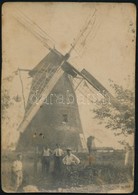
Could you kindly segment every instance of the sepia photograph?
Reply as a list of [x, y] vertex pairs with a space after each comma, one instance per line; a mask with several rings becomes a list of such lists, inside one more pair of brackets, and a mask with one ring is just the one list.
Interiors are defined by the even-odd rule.
[[108, 3], [86, 2], [5, 2], [2, 6], [2, 66], [1, 117], [2, 121], [1, 136], [1, 176], [2, 190], [7, 193], [27, 193], [31, 192], [56, 193], [132, 193], [134, 190], [135, 134], [135, 91], [136, 35], [136, 8], [134, 4], [130, 3]]

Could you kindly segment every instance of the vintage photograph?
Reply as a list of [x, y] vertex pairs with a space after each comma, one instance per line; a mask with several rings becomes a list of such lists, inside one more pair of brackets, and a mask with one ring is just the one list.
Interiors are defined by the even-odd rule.
[[2, 143], [1, 152], [1, 170], [2, 190], [7, 193], [12, 192], [23, 192], [25, 193], [34, 192], [81, 193], [130, 193], [134, 191], [135, 132], [135, 69], [136, 37], [136, 9], [135, 5], [131, 3], [53, 2], [7, 2], [2, 4], [2, 83], [1, 102], [2, 122], [1, 139]]

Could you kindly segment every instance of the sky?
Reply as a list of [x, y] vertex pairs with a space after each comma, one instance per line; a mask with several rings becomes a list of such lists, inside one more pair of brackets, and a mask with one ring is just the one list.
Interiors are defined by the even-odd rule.
[[[2, 71], [2, 77], [4, 78], [10, 75], [19, 68], [33, 69], [48, 52], [48, 49], [27, 29], [17, 21], [17, 17], [21, 18], [22, 13], [23, 13], [42, 28], [54, 40], [54, 44], [48, 40], [48, 44], [53, 46], [62, 53], [65, 54], [70, 50], [71, 45], [78, 36], [82, 28], [91, 14], [95, 12], [95, 22], [92, 30], [86, 40], [84, 47], [83, 48], [80, 41], [72, 52], [69, 61], [75, 68], [81, 71], [84, 67], [88, 71], [110, 91], [112, 92], [109, 83], [109, 79], [111, 79], [116, 83], [128, 88], [134, 89], [135, 57], [135, 42], [136, 20], [136, 10], [134, 5], [130, 3], [67, 3], [68, 2], [62, 3], [28, 3], [15, 3], [9, 2], [3, 4], [2, 11], [2, 52], [3, 56]], [[93, 105], [83, 106], [82, 104], [79, 108], [83, 128], [86, 137], [92, 134], [98, 137], [102, 140], [104, 146], [121, 147], [117, 144], [118, 138], [114, 137], [112, 131], [107, 130], [102, 126], [97, 125], [97, 121], [93, 120], [93, 113], [90, 111]], [[11, 106], [8, 111], [10, 118], [10, 123], [3, 125], [3, 137], [9, 135], [10, 141], [18, 137], [16, 129], [22, 119], [24, 112], [23, 104], [18, 103]], [[14, 76], [16, 77], [10, 82], [2, 84], [10, 91], [11, 98], [17, 95], [22, 96], [21, 88], [21, 84], [18, 76]], [[26, 73], [22, 73], [25, 97], [27, 98], [31, 80]], [[126, 79], [129, 74], [130, 78], [126, 80]], [[50, 38], [46, 34], [45, 38]], [[99, 146], [101, 143], [95, 143]]]

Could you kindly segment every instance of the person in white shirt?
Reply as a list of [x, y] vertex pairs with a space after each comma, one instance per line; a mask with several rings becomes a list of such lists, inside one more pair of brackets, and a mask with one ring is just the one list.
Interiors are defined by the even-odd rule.
[[62, 160], [64, 153], [62, 149], [61, 149], [59, 144], [56, 144], [56, 149], [54, 151], [54, 170], [55, 176], [59, 176], [61, 172], [62, 166]]
[[79, 158], [75, 156], [75, 155], [71, 153], [71, 149], [69, 147], [67, 150], [67, 154], [63, 159], [62, 161], [64, 165], [78, 165], [80, 162]]
[[56, 144], [56, 148], [57, 147], [54, 151], [54, 155], [57, 157], [59, 157], [63, 156], [64, 153], [62, 149], [61, 149], [59, 144]]
[[66, 185], [75, 185], [75, 184], [77, 181], [78, 175], [78, 171], [76, 170], [80, 167], [77, 166], [80, 164], [80, 159], [73, 154], [71, 153], [71, 149], [69, 148], [67, 148], [67, 154], [63, 159], [62, 161], [64, 165], [64, 181]]
[[131, 148], [128, 143], [126, 143], [125, 148], [125, 160], [124, 165], [127, 166], [129, 165], [130, 155], [132, 151], [131, 152]]
[[48, 146], [46, 146], [43, 148], [42, 157], [42, 174], [45, 175], [47, 173], [49, 173], [50, 165], [51, 156], [52, 152]]
[[12, 167], [13, 176], [14, 178], [13, 177], [15, 184], [15, 191], [17, 191], [21, 185], [23, 180], [23, 167], [21, 159], [22, 161], [22, 156], [23, 155], [19, 154], [17, 155], [17, 159], [13, 162]]

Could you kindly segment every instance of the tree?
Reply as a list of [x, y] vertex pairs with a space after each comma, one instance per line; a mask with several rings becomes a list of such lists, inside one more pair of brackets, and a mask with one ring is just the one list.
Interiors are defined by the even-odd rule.
[[121, 86], [117, 84], [115, 84], [111, 79], [110, 81], [110, 85], [114, 92], [116, 98], [120, 104], [120, 106], [124, 108], [124, 109], [122, 112], [120, 111], [109, 102], [105, 104], [103, 101], [100, 101], [96, 103], [97, 108], [93, 109], [94, 114], [95, 114], [94, 118], [96, 118], [100, 120], [99, 124], [104, 123], [106, 128], [109, 128], [113, 130], [115, 135], [121, 135], [119, 134], [129, 135], [133, 133], [134, 133], [135, 125], [135, 96], [134, 91], [129, 89], [125, 89]]
[[[12, 107], [14, 110], [15, 103], [20, 101], [21, 98], [18, 95], [14, 97], [12, 97], [11, 92], [13, 79], [16, 77], [14, 76], [18, 74], [15, 72], [13, 72], [10, 76], [3, 78], [2, 83], [1, 101], [1, 105], [2, 121], [2, 147], [5, 151], [5, 149], [10, 149], [15, 147], [15, 143], [14, 143], [12, 138], [14, 137], [15, 133], [15, 131], [12, 132], [12, 131], [15, 126], [15, 121], [11, 119], [12, 111]], [[15, 137], [14, 141], [18, 138], [16, 133], [16, 139]]]
[[10, 106], [12, 104], [10, 96], [8, 90], [7, 90], [3, 88], [2, 89], [1, 104], [2, 119], [6, 119], [7, 115], [7, 110]]
[[14, 101], [19, 102], [20, 98], [21, 99], [17, 94], [17, 96], [12, 99], [11, 98], [8, 88], [4, 87], [7, 86], [9, 86], [12, 82], [15, 76], [15, 74], [16, 76], [18, 72], [17, 70], [13, 72], [10, 76], [6, 77], [2, 80], [2, 87], [1, 102], [1, 106], [2, 118], [3, 120], [8, 119], [7, 112], [10, 106], [13, 104], [13, 100], [14, 98]]

